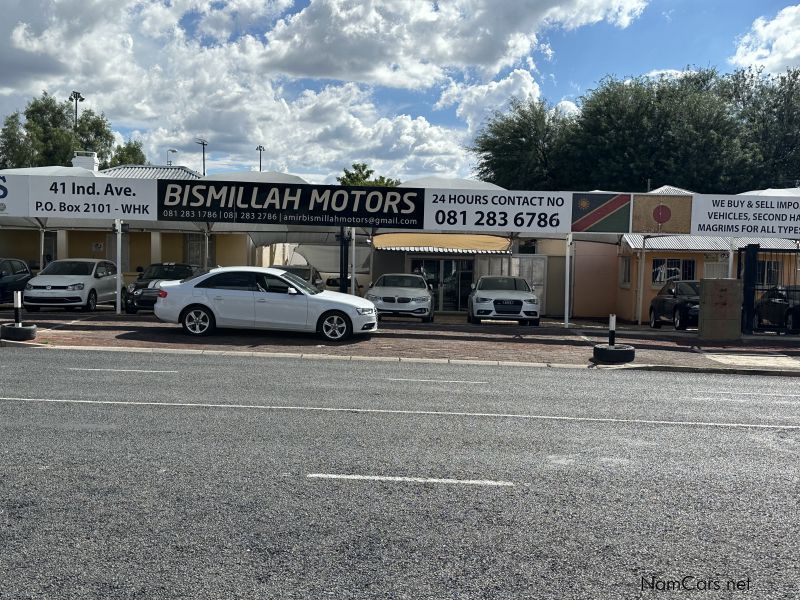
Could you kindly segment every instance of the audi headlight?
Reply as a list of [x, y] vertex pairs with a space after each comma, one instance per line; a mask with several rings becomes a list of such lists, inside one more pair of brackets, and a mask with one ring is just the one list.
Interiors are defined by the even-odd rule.
[[492, 299], [491, 298], [477, 297], [475, 300], [476, 303], [487, 303], [492, 301]]
[[356, 310], [359, 315], [371, 315], [375, 314], [375, 309], [373, 308], [357, 308]]
[[76, 283], [67, 286], [67, 289], [72, 291], [77, 290], [83, 290], [84, 288], [84, 284], [82, 283]]
[[524, 299], [523, 302], [526, 303], [534, 304], [538, 304], [538, 299], [536, 298], [531, 298], [527, 299]]
[[364, 297], [368, 300], [373, 301], [379, 300], [380, 298], [379, 296], [372, 294], [368, 294]]
[[430, 298], [426, 296], [427, 297], [416, 297], [412, 298], [412, 301], [415, 302], [429, 302], [430, 300]]

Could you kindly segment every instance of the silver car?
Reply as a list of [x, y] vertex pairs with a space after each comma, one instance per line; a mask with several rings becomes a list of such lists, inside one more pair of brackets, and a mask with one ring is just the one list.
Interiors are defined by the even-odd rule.
[[379, 315], [387, 315], [419, 318], [424, 322], [433, 322], [434, 316], [432, 294], [424, 278], [418, 275], [410, 274], [384, 274], [373, 284], [368, 288], [365, 298], [375, 304]]
[[512, 320], [517, 321], [521, 324], [536, 326], [540, 325], [540, 309], [539, 300], [530, 287], [525, 279], [519, 277], [503, 276], [482, 276], [473, 288], [468, 300], [468, 311], [467, 320], [471, 323], [480, 323], [482, 319], [505, 320]]

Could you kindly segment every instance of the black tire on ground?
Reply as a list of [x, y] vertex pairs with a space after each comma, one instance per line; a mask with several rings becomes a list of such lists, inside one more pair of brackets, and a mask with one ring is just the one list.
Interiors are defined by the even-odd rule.
[[431, 315], [432, 316], [424, 317], [420, 320], [424, 323], [431, 323], [434, 321], [434, 317]]
[[37, 332], [37, 328], [36, 324], [23, 322], [21, 327], [17, 327], [13, 324], [5, 323], [0, 326], [0, 339], [12, 341], [27, 341], [35, 339]]
[[482, 322], [483, 321], [479, 318], [475, 317], [472, 318], [472, 323], [475, 324], [481, 324]]
[[185, 332], [190, 335], [197, 337], [209, 335], [215, 330], [215, 319], [211, 310], [204, 306], [198, 305], [193, 305], [186, 308], [182, 313], [180, 319], [181, 324]]
[[137, 314], [138, 310], [138, 309], [134, 307], [126, 306], [125, 309], [125, 313], [128, 314]]
[[466, 318], [467, 318], [467, 323], [473, 323], [473, 319], [470, 312], [468, 310]]
[[540, 318], [535, 318], [537, 319], [532, 319], [527, 322], [527, 325], [530, 326], [537, 326], [537, 328], [540, 324]]
[[328, 311], [321, 316], [317, 325], [317, 331], [326, 341], [337, 342], [343, 341], [349, 338], [352, 334], [352, 324], [349, 318], [343, 313], [339, 311]]
[[655, 312], [651, 307], [650, 312], [650, 327], [654, 329], [657, 329], [661, 327], [661, 322], [657, 320], [655, 314]]
[[792, 311], [787, 313], [785, 320], [786, 334], [796, 334], [798, 325], [796, 317]]
[[675, 330], [686, 330], [686, 325], [682, 315], [680, 309], [675, 309], [673, 316], [673, 322]]
[[92, 312], [96, 309], [97, 303], [97, 295], [95, 290], [90, 290], [88, 295], [86, 304], [81, 308], [85, 312]]
[[40, 308], [39, 306], [30, 306], [24, 305], [25, 310], [28, 312], [37, 312], [41, 309]]
[[635, 356], [635, 350], [631, 345], [617, 344], [611, 347], [607, 344], [599, 344], [594, 346], [593, 353], [593, 357], [596, 362], [611, 364], [618, 364], [632, 362]]

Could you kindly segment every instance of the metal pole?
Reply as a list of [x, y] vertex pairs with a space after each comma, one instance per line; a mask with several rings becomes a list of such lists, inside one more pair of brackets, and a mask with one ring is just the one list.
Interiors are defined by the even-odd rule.
[[209, 244], [210, 234], [208, 230], [203, 232], [204, 236], [203, 257], [203, 269], [208, 269], [209, 267], [210, 253], [210, 249]]
[[39, 253], [40, 257], [39, 270], [42, 270], [45, 266], [45, 249], [44, 251], [45, 243], [45, 231], [42, 227], [40, 230], [40, 244]]
[[18, 291], [14, 291], [13, 299], [14, 303], [14, 309], [15, 327], [21, 327], [22, 325], [21, 313], [22, 305], [22, 291], [16, 290]]
[[116, 241], [116, 257], [117, 261], [116, 288], [116, 314], [121, 315], [121, 298], [123, 278], [122, 271], [122, 221], [119, 219], [115, 219]]
[[616, 318], [616, 314], [609, 314], [609, 341], [608, 345], [612, 347], [615, 346], [615, 340]]
[[570, 303], [570, 294], [571, 288], [570, 284], [571, 272], [571, 247], [573, 239], [572, 233], [569, 233], [566, 238], [565, 259], [565, 285], [564, 294], [565, 298], [564, 302], [564, 320], [563, 324], [564, 328], [569, 328]]
[[728, 271], [727, 278], [731, 279], [735, 278], [733, 268], [734, 270], [734, 253], [738, 245], [736, 239], [737, 238], [730, 238], [730, 246], [728, 254]]
[[345, 232], [346, 230], [344, 226], [340, 226], [339, 241], [339, 249], [340, 253], [339, 262], [339, 293], [347, 293], [347, 284], [348, 246]]
[[355, 227], [351, 227], [351, 251], [350, 262], [351, 280], [352, 278], [351, 287], [351, 291], [352, 295], [357, 295], [356, 266], [356, 231]]

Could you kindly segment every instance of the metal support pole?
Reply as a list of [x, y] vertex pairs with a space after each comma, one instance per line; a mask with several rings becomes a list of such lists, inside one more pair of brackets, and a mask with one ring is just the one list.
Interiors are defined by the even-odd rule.
[[638, 284], [636, 314], [637, 324], [641, 325], [642, 321], [642, 307], [644, 291], [645, 264], [647, 236], [644, 236], [642, 248], [639, 255]]
[[569, 327], [570, 306], [571, 278], [571, 249], [573, 238], [571, 233], [569, 233], [566, 238], [565, 267], [564, 312], [564, 320], [563, 325], [565, 329]]
[[117, 265], [116, 284], [116, 314], [121, 315], [121, 299], [123, 279], [122, 268], [122, 221], [119, 219], [115, 219], [116, 241], [116, 260]]
[[22, 327], [21, 308], [22, 310], [22, 291], [16, 290], [18, 291], [14, 291], [13, 302], [14, 300], [14, 311], [15, 327]]
[[210, 253], [210, 232], [206, 229], [203, 233], [204, 237], [203, 254], [202, 261], [203, 259], [203, 269], [209, 269]]
[[45, 228], [40, 228], [39, 253], [40, 259], [39, 266], [39, 270], [42, 270], [45, 266]]
[[735, 278], [734, 273], [734, 253], [737, 249], [738, 245], [736, 238], [730, 238], [730, 247], [728, 253], [728, 271], [727, 278], [731, 279]]
[[356, 231], [355, 227], [351, 227], [351, 243], [350, 270], [352, 282], [351, 283], [351, 294], [355, 296], [357, 293], [356, 266]]
[[608, 341], [609, 346], [614, 347], [615, 345], [615, 340], [616, 318], [616, 314], [610, 314], [609, 317], [609, 343]]
[[346, 233], [346, 229], [344, 226], [340, 226], [339, 239], [339, 247], [340, 251], [339, 264], [339, 275], [340, 279], [339, 284], [339, 292], [343, 293], [347, 293], [348, 255], [348, 247]]

